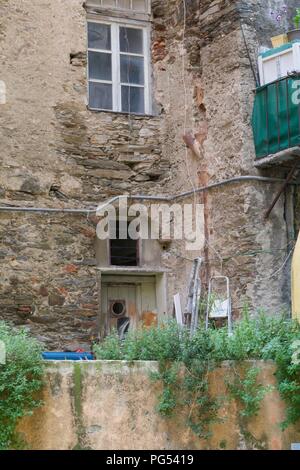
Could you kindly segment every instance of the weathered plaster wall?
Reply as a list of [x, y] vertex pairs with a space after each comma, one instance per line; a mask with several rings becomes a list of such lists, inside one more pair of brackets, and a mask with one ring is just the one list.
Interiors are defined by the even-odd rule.
[[[58, 207], [93, 207], [111, 196], [125, 193], [172, 194], [233, 176], [260, 173], [253, 168], [254, 152], [250, 122], [252, 107], [254, 81], [241, 32], [238, 11], [242, 12], [247, 41], [255, 63], [258, 47], [265, 44], [273, 26], [269, 13], [271, 6], [282, 2], [235, 2], [227, 0], [175, 0], [153, 1], [153, 32], [152, 43], [154, 116], [142, 117], [90, 112], [86, 106], [86, 19], [81, 0], [54, 0], [46, 3], [41, 0], [6, 0], [0, 2], [0, 73], [7, 86], [7, 103], [0, 108], [1, 163], [0, 184], [0, 203], [8, 205]], [[95, 219], [83, 216], [0, 213], [0, 312], [1, 318], [23, 325], [52, 349], [87, 347], [96, 334], [99, 299], [96, 282], [95, 237]], [[291, 234], [286, 224], [285, 201], [281, 199], [268, 222], [264, 224], [262, 217], [278, 186], [261, 183], [243, 183], [211, 191], [196, 199], [206, 207], [206, 238], [204, 282], [210, 274], [223, 273], [231, 276], [234, 312], [237, 316], [246, 300], [254, 309], [261, 306], [274, 313], [289, 306], [288, 271], [271, 276], [283, 264]], [[197, 252], [186, 253], [182, 243], [174, 242], [162, 252], [162, 266], [169, 270], [168, 279], [169, 310], [174, 292], [185, 294], [191, 263], [186, 259], [198, 256]], [[191, 129], [200, 143], [201, 160], [185, 149], [181, 134]]]
[[[253, 273], [253, 281], [244, 286], [248, 298], [254, 299], [257, 307], [261, 306], [269, 312], [278, 312], [290, 309], [290, 264], [291, 258], [286, 262], [297, 236], [294, 225], [299, 218], [299, 208], [293, 207], [295, 194], [300, 193], [297, 189], [293, 192], [292, 188], [287, 189], [280, 199], [267, 222], [263, 221], [264, 212], [270, 205], [281, 185], [251, 185], [244, 189], [243, 204], [240, 208], [240, 214], [244, 213], [244, 224], [239, 233], [246, 233], [240, 251], [248, 251], [249, 256], [239, 258], [239, 266], [244, 266], [247, 271]], [[280, 34], [293, 28], [292, 18], [298, 3], [294, 0], [287, 3], [281, 0], [259, 0], [241, 1], [237, 3], [241, 16], [245, 38], [255, 72], [258, 77], [256, 62], [257, 55], [261, 47], [271, 47], [270, 37]], [[241, 156], [242, 167], [240, 171], [255, 173], [255, 169], [251, 167], [254, 156], [251, 123], [253, 93], [255, 82], [249, 61], [243, 37], [241, 37], [240, 55], [242, 55], [240, 73], [241, 111], [242, 115], [241, 136], [243, 144]], [[277, 167], [272, 170], [261, 170], [256, 172], [263, 176], [271, 176], [285, 178], [289, 169]], [[283, 5], [288, 5], [288, 15], [283, 15], [280, 22], [276, 22], [270, 13], [280, 11]], [[252, 255], [258, 251], [257, 257]]]
[[[173, 419], [163, 419], [154, 411], [160, 389], [149, 378], [149, 373], [157, 370], [157, 363], [140, 361], [132, 363], [109, 361], [75, 363], [71, 362], [57, 362], [47, 365], [46, 383], [43, 395], [44, 406], [22, 422], [18, 428], [31, 448], [36, 450], [75, 449], [119, 450], [214, 449], [290, 449], [291, 442], [298, 442], [300, 435], [294, 428], [281, 433], [279, 425], [284, 416], [284, 406], [275, 390], [265, 397], [258, 417], [252, 419], [247, 423], [239, 417], [239, 408], [236, 402], [226, 400], [219, 412], [223, 422], [212, 427], [212, 438], [208, 441], [201, 441], [186, 427], [184, 415], [180, 412]], [[226, 394], [224, 379], [229, 380], [233, 372], [230, 365], [225, 363], [223, 367], [214, 371], [210, 379], [211, 395], [219, 397]], [[274, 366], [270, 363], [256, 362], [261, 371], [259, 379], [263, 385], [274, 385]], [[240, 372], [240, 366], [235, 366], [236, 370]]]
[[[197, 74], [198, 100], [199, 108], [195, 110], [196, 117], [194, 131], [197, 136], [197, 118], [200, 122], [200, 129], [206, 128], [206, 136], [200, 130], [200, 138], [203, 142], [203, 158], [199, 164], [200, 181], [216, 181], [234, 176], [252, 174], [267, 176], [285, 177], [286, 169], [277, 168], [272, 171], [257, 171], [253, 165], [255, 155], [252, 136], [251, 119], [255, 82], [248, 55], [247, 47], [256, 73], [257, 52], [261, 46], [270, 46], [270, 36], [278, 34], [291, 23], [291, 16], [296, 2], [287, 4], [290, 9], [288, 18], [284, 18], [280, 28], [272, 19], [271, 13], [285, 3], [281, 1], [272, 2], [266, 1], [244, 2], [214, 2], [209, 9], [200, 7], [198, 19], [198, 43], [200, 47], [200, 66]], [[210, 273], [223, 273], [231, 278], [234, 313], [239, 314], [245, 302], [256, 308], [261, 307], [272, 314], [289, 308], [289, 263], [283, 268], [283, 263], [292, 246], [290, 242], [294, 239], [293, 223], [288, 223], [289, 216], [287, 208], [292, 196], [290, 189], [281, 198], [267, 222], [263, 220], [264, 212], [269, 206], [279, 188], [279, 184], [251, 183], [244, 182], [233, 187], [225, 187], [210, 191], [207, 197], [207, 236], [209, 243], [207, 254]], [[236, 19], [239, 12], [240, 20]], [[244, 37], [241, 29], [242, 22]]]
[[[182, 139], [184, 120], [181, 110], [192, 105], [193, 95], [191, 77], [186, 77], [187, 96], [177, 92], [182, 86], [182, 45], [174, 30], [167, 70], [158, 60], [167, 54], [161, 41], [161, 32], [176, 20], [175, 3], [154, 21], [153, 42], [153, 61], [154, 99], [157, 116], [140, 117], [109, 113], [88, 112], [86, 105], [86, 14], [81, 0], [62, 1], [56, 0], [48, 4], [41, 1], [18, 0], [1, 3], [1, 77], [7, 85], [7, 104], [1, 107], [1, 202], [9, 205], [55, 207], [94, 207], [114, 195], [126, 193], [171, 194], [191, 188], [186, 178], [185, 155]], [[93, 217], [62, 215], [32, 215], [1, 213], [1, 317], [27, 327], [36, 336], [47, 343], [48, 349], [86, 347], [97, 334], [96, 318], [99, 302], [96, 285], [95, 260], [95, 221]], [[177, 257], [182, 251], [179, 243], [174, 243], [170, 252], [163, 253], [164, 266], [171, 269], [168, 289], [172, 300], [172, 292], [184, 291], [190, 264]], [[191, 174], [197, 174], [195, 166]], [[191, 120], [187, 115], [187, 126]]]

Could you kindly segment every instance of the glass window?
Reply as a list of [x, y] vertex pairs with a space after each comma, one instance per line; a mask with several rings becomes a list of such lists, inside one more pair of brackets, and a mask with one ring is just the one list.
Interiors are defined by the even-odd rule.
[[111, 54], [89, 51], [88, 57], [89, 69], [89, 78], [92, 79], [111, 81], [112, 79], [112, 73]]
[[121, 69], [121, 83], [127, 83], [143, 85], [144, 83], [144, 59], [140, 57], [121, 55], [120, 59]]
[[120, 52], [127, 52], [139, 54], [143, 54], [143, 30], [134, 28], [120, 27]]
[[114, 9], [117, 5], [117, 0], [102, 0], [102, 5], [105, 6], [110, 7], [114, 7]]
[[110, 25], [101, 24], [92, 22], [88, 22], [88, 48], [92, 49], [111, 50], [111, 29]]
[[122, 86], [122, 111], [124, 112], [141, 114], [145, 114], [144, 101], [144, 88], [139, 87], [127, 86]]
[[89, 104], [92, 109], [112, 110], [112, 85], [108, 84], [93, 82], [89, 82]]
[[131, 7], [130, 2], [132, 1], [130, 0], [118, 0], [118, 6], [121, 8], [126, 9], [130, 9]]
[[132, 0], [132, 5], [133, 9], [138, 11], [142, 11], [146, 10], [145, 0]]
[[145, 51], [147, 28], [139, 28], [127, 27], [118, 23], [104, 24], [88, 21], [88, 69], [89, 91], [89, 107], [93, 109], [142, 114], [149, 114], [150, 110], [149, 95], [148, 71], [149, 51]]

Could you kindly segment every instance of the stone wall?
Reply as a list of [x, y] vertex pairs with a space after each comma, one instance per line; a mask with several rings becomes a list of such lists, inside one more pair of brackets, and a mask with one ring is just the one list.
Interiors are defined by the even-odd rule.
[[[207, 121], [207, 137], [203, 144], [203, 159], [200, 164], [200, 169], [209, 181], [240, 175], [253, 174], [268, 176], [284, 177], [286, 169], [258, 171], [252, 166], [255, 156], [251, 126], [251, 119], [255, 82], [251, 64], [257, 76], [257, 55], [261, 46], [271, 46], [269, 37], [280, 33], [280, 29], [271, 17], [271, 10], [280, 8], [285, 2], [254, 1], [256, 2], [236, 2], [232, 13], [233, 2], [223, 3], [228, 6], [221, 10], [221, 3], [214, 3], [215, 14], [208, 15], [209, 10], [203, 15], [199, 17], [200, 31], [209, 30], [209, 38], [201, 40], [200, 57], [201, 116]], [[242, 183], [234, 187], [224, 187], [210, 192], [208, 196], [208, 229], [210, 248], [208, 256], [211, 273], [225, 273], [231, 278], [234, 301], [234, 313], [239, 315], [245, 303], [263, 308], [272, 314], [289, 308], [290, 299], [289, 288], [289, 265], [282, 267], [294, 239], [293, 224], [289, 223], [288, 207], [292, 197], [292, 191], [288, 190], [278, 203], [267, 222], [263, 220], [264, 212], [269, 206], [279, 188], [280, 184], [250, 183]], [[287, 18], [283, 18], [282, 29], [288, 26], [295, 1]], [[232, 28], [237, 10], [241, 20], [236, 22], [236, 28]], [[216, 24], [215, 19], [219, 14], [224, 20], [221, 25]], [[232, 27], [228, 29], [228, 20]]]
[[[32, 450], [47, 450], [92, 449], [101, 450], [145, 450], [242, 449], [270, 449], [274, 450], [291, 449], [291, 442], [299, 442], [300, 434], [293, 427], [282, 433], [278, 424], [284, 419], [284, 406], [275, 390], [267, 394], [262, 403], [259, 416], [244, 421], [239, 414], [239, 405], [228, 397], [224, 381], [232, 378], [233, 368], [240, 372], [243, 365], [226, 364], [213, 372], [210, 378], [210, 393], [214, 396], [225, 396], [223, 404], [219, 411], [219, 416], [222, 421], [212, 426], [212, 437], [207, 441], [200, 440], [185, 426], [185, 413], [177, 412], [175, 418], [167, 419], [158, 415], [155, 409], [160, 388], [149, 379], [149, 373], [157, 370], [157, 363], [139, 361], [132, 363], [120, 361], [98, 361], [94, 362], [56, 362], [47, 364], [46, 385], [43, 394], [44, 406], [34, 412], [33, 416], [24, 419], [18, 428]], [[273, 363], [255, 362], [260, 369], [259, 381], [264, 385], [275, 385]]]
[[[117, 194], [173, 194], [234, 176], [260, 173], [253, 168], [254, 152], [250, 122], [255, 84], [239, 21], [242, 16], [249, 49], [255, 64], [258, 47], [265, 44], [273, 28], [269, 12], [280, 1], [236, 2], [225, 0], [168, 0], [152, 2], [153, 17], [152, 46], [154, 115], [145, 117], [88, 111], [86, 97], [86, 14], [81, 0], [54, 0], [46, 3], [41, 0], [1, 0], [0, 5], [0, 48], [1, 78], [7, 86], [7, 103], [0, 108], [1, 160], [0, 187], [0, 205], [67, 208], [91, 208]], [[51, 349], [86, 347], [97, 335], [99, 300], [96, 282], [95, 239], [95, 219], [81, 215], [0, 212], [0, 316], [26, 327]], [[267, 223], [263, 222], [263, 213], [280, 185], [260, 183], [242, 182], [210, 191], [197, 197], [197, 201], [205, 204], [205, 234], [207, 242], [204, 253], [186, 252], [182, 243], [174, 242], [162, 252], [163, 266], [168, 270], [168, 290], [170, 311], [173, 293], [180, 292], [185, 295], [192, 258], [201, 254], [205, 257], [204, 287], [211, 274], [227, 274], [231, 278], [234, 313], [238, 316], [244, 303], [248, 302], [254, 310], [263, 306], [273, 313], [289, 307], [289, 272], [280, 270], [293, 237], [291, 226], [286, 226], [289, 192], [280, 200]], [[201, 159], [186, 149], [181, 136], [190, 129], [199, 143]], [[277, 169], [271, 175], [282, 176], [283, 172]]]
[[[182, 84], [181, 75], [182, 63], [180, 38], [172, 37], [172, 55], [168, 73], [161, 61], [166, 55], [162, 35], [176, 19], [176, 4], [170, 10], [164, 10], [164, 19], [158, 14], [153, 27], [153, 68], [155, 115], [144, 117], [87, 111], [86, 92], [86, 13], [80, 0], [68, 2], [56, 0], [47, 5], [40, 1], [20, 0], [16, 2], [1, 2], [1, 77], [7, 85], [7, 104], [1, 107], [1, 203], [7, 205], [65, 208], [92, 208], [112, 196], [122, 194], [171, 194], [190, 189], [190, 184], [186, 179], [183, 140], [183, 117], [181, 113], [174, 115], [173, 108], [184, 109], [184, 97], [176, 92]], [[99, 304], [96, 283], [95, 237], [95, 221], [93, 217], [50, 214], [2, 213], [0, 225], [1, 237], [1, 317], [18, 325], [23, 325], [52, 349], [87, 347], [97, 335], [96, 319]], [[179, 258], [183, 251], [175, 243], [171, 252], [163, 253], [166, 268], [171, 267], [168, 290], [185, 292], [190, 263]], [[187, 76], [187, 101], [192, 104], [193, 87]]]

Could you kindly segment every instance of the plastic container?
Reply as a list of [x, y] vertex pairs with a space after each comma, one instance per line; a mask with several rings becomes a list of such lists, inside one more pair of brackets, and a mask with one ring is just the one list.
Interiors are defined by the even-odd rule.
[[86, 352], [82, 353], [70, 352], [46, 352], [42, 353], [42, 358], [45, 360], [61, 360], [59, 361], [66, 360], [78, 361], [85, 360], [94, 360], [94, 357], [92, 353], [88, 353]]
[[300, 29], [296, 29], [288, 31], [287, 35], [288, 39], [288, 42], [292, 42], [296, 40], [300, 40]]
[[271, 40], [273, 48], [276, 48], [281, 46], [287, 43], [288, 43], [288, 38], [287, 34], [280, 34], [282, 35], [278, 35], [271, 38]]

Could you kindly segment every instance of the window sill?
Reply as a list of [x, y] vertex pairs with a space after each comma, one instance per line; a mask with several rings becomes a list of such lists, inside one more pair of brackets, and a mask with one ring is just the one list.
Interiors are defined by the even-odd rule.
[[108, 266], [106, 267], [97, 267], [96, 269], [102, 273], [100, 274], [112, 274], [116, 273], [123, 274], [142, 274], [155, 275], [159, 274], [170, 273], [170, 269], [164, 268], [154, 267], [129, 267], [121, 266], [123, 267], [113, 266]]
[[156, 118], [160, 116], [157, 114], [145, 114], [133, 113], [119, 112], [121, 111], [104, 110], [91, 108], [88, 106], [87, 105], [87, 110], [94, 113], [103, 113], [115, 115], [125, 116], [129, 118], [131, 117], [138, 118], [142, 118], [140, 119], [147, 118]]

